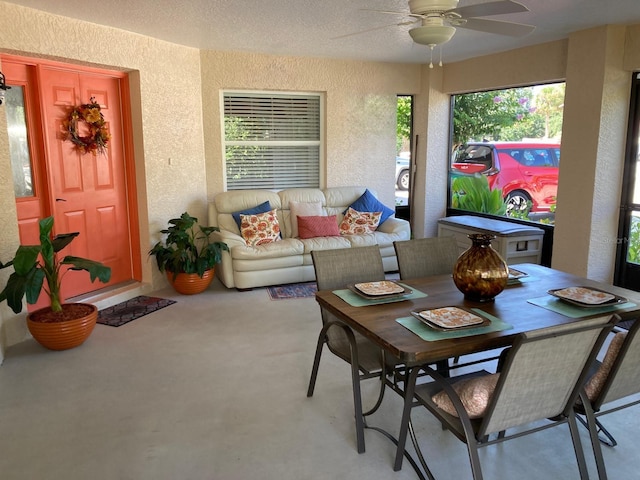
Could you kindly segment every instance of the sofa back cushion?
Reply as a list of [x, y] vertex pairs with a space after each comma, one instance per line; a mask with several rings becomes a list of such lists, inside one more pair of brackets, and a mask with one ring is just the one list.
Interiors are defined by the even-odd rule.
[[[216, 195], [213, 201], [217, 218], [217, 223], [211, 223], [224, 230], [229, 231], [240, 235], [240, 230], [232, 215], [234, 213], [249, 210], [268, 201], [271, 209], [275, 209], [279, 212], [281, 208], [280, 198], [277, 193], [267, 190], [235, 190], [224, 192]], [[279, 217], [280, 222], [283, 220]]]
[[[297, 228], [297, 224], [292, 220], [291, 203], [308, 205], [315, 204], [311, 213], [306, 213], [305, 215], [322, 215], [326, 214], [325, 206], [326, 202], [325, 197], [321, 189], [314, 188], [295, 188], [278, 191], [278, 194], [280, 198], [282, 223], [281, 228], [285, 237], [290, 238], [298, 235]], [[319, 203], [320, 209], [316, 209]], [[305, 210], [307, 212], [311, 210]]]

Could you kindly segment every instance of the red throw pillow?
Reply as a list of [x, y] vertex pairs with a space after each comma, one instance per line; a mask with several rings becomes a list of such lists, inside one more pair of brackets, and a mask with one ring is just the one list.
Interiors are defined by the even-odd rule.
[[298, 232], [299, 238], [304, 239], [327, 236], [340, 236], [340, 231], [337, 222], [336, 215], [330, 216], [298, 216]]

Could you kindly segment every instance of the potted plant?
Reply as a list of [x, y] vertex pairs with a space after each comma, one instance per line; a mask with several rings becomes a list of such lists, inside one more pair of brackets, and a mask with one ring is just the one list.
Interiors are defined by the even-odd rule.
[[178, 293], [187, 294], [199, 293], [205, 290], [213, 280], [214, 266], [221, 261], [222, 250], [228, 250], [228, 246], [224, 243], [211, 240], [210, 235], [216, 231], [220, 231], [218, 227], [196, 225], [198, 220], [185, 212], [180, 218], [168, 220], [170, 227], [159, 232], [167, 235], [165, 240], [157, 242], [149, 252], [149, 256], [155, 256], [159, 270], [166, 273], [169, 281]]
[[6, 300], [9, 306], [16, 314], [22, 311], [22, 301], [25, 296], [28, 304], [35, 304], [43, 287], [50, 300], [50, 306], [31, 312], [27, 316], [27, 325], [34, 338], [42, 345], [53, 350], [62, 350], [75, 347], [83, 343], [93, 330], [97, 317], [97, 309], [94, 305], [82, 303], [64, 303], [60, 293], [62, 280], [67, 271], [61, 268], [67, 264], [70, 270], [84, 270], [89, 272], [92, 283], [96, 278], [105, 284], [111, 278], [111, 268], [93, 260], [72, 256], [59, 257], [58, 253], [73, 241], [78, 232], [60, 234], [52, 237], [54, 221], [52, 216], [39, 221], [40, 245], [20, 245], [13, 259], [5, 264], [0, 263], [0, 269], [13, 266], [14, 271], [8, 279], [4, 288], [0, 294], [0, 301]]

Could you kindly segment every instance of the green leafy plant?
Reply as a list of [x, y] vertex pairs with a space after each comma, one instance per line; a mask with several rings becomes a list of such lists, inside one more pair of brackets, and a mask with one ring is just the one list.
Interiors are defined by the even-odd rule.
[[92, 283], [96, 278], [105, 283], [111, 279], [111, 268], [93, 260], [72, 256], [66, 256], [60, 260], [58, 254], [61, 250], [71, 243], [79, 234], [78, 232], [60, 234], [53, 237], [51, 233], [54, 225], [54, 217], [49, 217], [39, 221], [40, 245], [19, 245], [14, 258], [5, 264], [0, 261], [0, 269], [13, 265], [14, 269], [0, 295], [0, 301], [6, 300], [13, 313], [20, 313], [22, 309], [22, 299], [26, 294], [26, 301], [30, 304], [36, 304], [46, 278], [45, 291], [51, 300], [51, 310], [55, 312], [62, 312], [61, 282], [67, 270], [62, 271], [62, 266], [68, 265], [70, 270], [84, 270], [89, 272]]
[[173, 273], [174, 277], [179, 273], [196, 273], [202, 278], [204, 272], [212, 268], [221, 261], [222, 250], [228, 251], [228, 247], [225, 243], [212, 241], [209, 236], [215, 231], [219, 231], [219, 227], [206, 227], [198, 225], [196, 231], [197, 218], [190, 216], [186, 211], [180, 218], [168, 220], [170, 227], [159, 232], [167, 235], [165, 240], [157, 242], [149, 252], [149, 256], [155, 256], [158, 267], [161, 272], [169, 271]]
[[501, 189], [490, 189], [486, 176], [479, 174], [472, 176], [459, 176], [453, 179], [451, 188], [452, 190], [452, 207], [475, 212], [504, 216], [506, 212], [507, 206], [503, 198]]
[[640, 219], [636, 216], [631, 216], [631, 224], [629, 232], [627, 259], [628, 262], [638, 264], [640, 263]]

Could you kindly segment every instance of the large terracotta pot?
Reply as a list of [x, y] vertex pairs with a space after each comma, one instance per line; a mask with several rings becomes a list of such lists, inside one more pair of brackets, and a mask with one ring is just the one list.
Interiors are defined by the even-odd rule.
[[186, 295], [201, 293], [208, 288], [214, 277], [214, 268], [205, 271], [202, 277], [199, 277], [197, 273], [190, 274], [186, 273], [179, 273], [174, 277], [174, 273], [167, 271], [167, 277], [170, 283], [177, 292]]
[[95, 327], [98, 314], [98, 309], [94, 305], [81, 303], [62, 304], [63, 312], [52, 312], [49, 306], [29, 313], [27, 317], [27, 326], [33, 337], [40, 345], [52, 350], [65, 350], [79, 346], [87, 339]]

